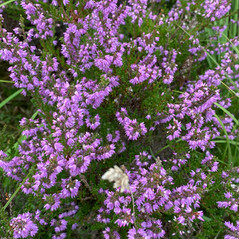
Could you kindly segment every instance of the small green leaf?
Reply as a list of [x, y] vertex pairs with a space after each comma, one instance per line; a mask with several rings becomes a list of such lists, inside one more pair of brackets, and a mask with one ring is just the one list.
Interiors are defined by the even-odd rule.
[[204, 216], [201, 217], [203, 218], [205, 222], [209, 222], [213, 220], [212, 219], [204, 215]]

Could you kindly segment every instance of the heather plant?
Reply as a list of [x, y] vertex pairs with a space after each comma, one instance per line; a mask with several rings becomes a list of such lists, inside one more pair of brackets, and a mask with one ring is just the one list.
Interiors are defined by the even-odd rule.
[[[16, 184], [15, 191], [1, 210], [0, 236], [12, 238], [89, 238], [95, 237], [108, 238], [238, 238], [238, 150], [238, 105], [239, 87], [238, 38], [235, 29], [237, 18], [233, 15], [232, 34], [225, 37], [225, 30], [230, 24], [222, 26], [224, 19], [230, 18], [231, 2], [226, 0], [211, 1], [207, 0], [178, 1], [130, 0], [126, 1], [108, 0], [83, 0], [79, 1], [63, 0], [23, 0], [15, 2], [15, 9], [19, 9], [19, 25], [13, 29], [6, 29], [4, 25], [8, 4], [2, 4], [0, 35], [0, 58], [9, 64], [9, 77], [18, 91], [0, 104], [3, 106], [19, 93], [30, 98], [37, 112], [30, 118], [23, 117], [20, 121], [21, 136], [16, 144], [0, 151], [0, 166], [3, 178], [10, 178]], [[239, 2], [233, 1], [233, 8], [237, 6]], [[222, 36], [226, 42], [220, 41]]]

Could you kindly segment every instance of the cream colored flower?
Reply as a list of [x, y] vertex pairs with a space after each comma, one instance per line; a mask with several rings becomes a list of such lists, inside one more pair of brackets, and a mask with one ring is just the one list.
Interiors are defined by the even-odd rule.
[[129, 184], [129, 179], [127, 175], [116, 165], [115, 164], [114, 168], [110, 168], [102, 177], [103, 180], [107, 180], [111, 182], [115, 182], [113, 186], [115, 188], [121, 187], [120, 188], [120, 192], [122, 192], [126, 189], [130, 189]]
[[162, 160], [161, 162], [160, 157], [157, 157], [156, 160], [156, 164], [160, 167], [162, 164]]

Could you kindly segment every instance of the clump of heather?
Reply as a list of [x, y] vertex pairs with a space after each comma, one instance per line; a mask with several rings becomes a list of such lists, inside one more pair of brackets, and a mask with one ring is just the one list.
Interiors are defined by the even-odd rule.
[[[190, 227], [193, 221], [198, 220], [204, 221], [203, 216], [203, 211], [200, 210], [200, 203], [203, 196], [214, 182], [211, 180], [213, 173], [217, 171], [217, 162], [215, 163], [212, 156], [208, 151], [206, 156], [201, 163], [208, 164], [207, 171], [203, 171], [203, 168], [198, 168], [194, 171], [191, 171], [189, 179], [186, 183], [179, 186], [175, 186], [173, 178], [167, 172], [162, 165], [161, 159], [157, 158], [155, 163], [148, 163], [152, 158], [152, 156], [144, 152], [135, 156], [135, 162], [136, 168], [132, 171], [125, 170], [125, 176], [121, 174], [121, 178], [128, 177], [128, 187], [123, 186], [119, 183], [114, 185], [114, 189], [118, 187], [117, 191], [112, 191], [100, 189], [99, 192], [106, 194], [107, 198], [104, 202], [104, 207], [99, 209], [98, 221], [106, 223], [110, 223], [112, 213], [116, 214], [114, 217], [115, 223], [120, 227], [128, 227], [128, 235], [137, 237], [138, 236], [144, 237], [150, 234], [152, 238], [163, 238], [166, 234], [165, 230], [161, 226], [166, 224], [180, 228], [177, 232], [181, 236], [186, 232], [182, 229], [186, 229]], [[113, 181], [104, 176], [111, 174], [113, 179], [113, 175], [119, 174], [111, 169], [101, 178]], [[170, 213], [173, 219], [165, 222], [165, 215]], [[175, 233], [170, 234], [175, 236]], [[154, 218], [156, 214], [158, 217]]]
[[[238, 198], [236, 190], [237, 178], [229, 177], [230, 172], [237, 173], [231, 159], [232, 152], [229, 144], [238, 138], [237, 120], [230, 110], [238, 98], [238, 57], [234, 49], [238, 42], [238, 37], [230, 39], [231, 45], [216, 42], [215, 38], [220, 37], [224, 26], [214, 27], [213, 21], [222, 19], [229, 13], [231, 5], [230, 1], [189, 1], [179, 0], [171, 6], [167, 1], [134, 0], [124, 1], [110, 0], [58, 1], [46, 1], [19, 0], [19, 8], [25, 15], [20, 18], [19, 26], [10, 32], [0, 25], [0, 58], [10, 64], [8, 70], [15, 87], [22, 89], [22, 94], [30, 96], [38, 114], [36, 119], [23, 118], [20, 122], [23, 137], [14, 155], [0, 151], [0, 166], [5, 175], [18, 182], [25, 197], [31, 199], [30, 204], [23, 205], [24, 213], [15, 207], [9, 223], [11, 229], [10, 233], [13, 238], [40, 237], [48, 238], [87, 237], [82, 230], [96, 232], [105, 238], [200, 238], [211, 224], [212, 207], [219, 221], [210, 233], [215, 238], [222, 225], [225, 231], [220, 231], [222, 237], [229, 238], [238, 232], [234, 224], [237, 219], [229, 214], [221, 216], [223, 210], [237, 212]], [[227, 143], [228, 157], [222, 156], [216, 146], [217, 140]], [[205, 27], [210, 29], [213, 35], [205, 42]], [[221, 57], [219, 63], [211, 62], [212, 54]], [[2, 14], [0, 22], [5, 23]], [[214, 192], [218, 192], [218, 197], [214, 197]], [[232, 231], [227, 233], [227, 227]]]

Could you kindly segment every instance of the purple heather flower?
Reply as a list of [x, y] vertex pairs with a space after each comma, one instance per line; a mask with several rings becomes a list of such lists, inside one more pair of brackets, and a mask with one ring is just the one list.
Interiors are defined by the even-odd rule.
[[43, 195], [43, 200], [45, 200], [47, 202], [44, 207], [47, 211], [48, 210], [50, 209], [52, 211], [53, 211], [59, 208], [60, 206], [60, 196], [56, 194], [50, 195], [47, 194]]
[[13, 229], [13, 237], [16, 238], [26, 238], [30, 236], [32, 237], [37, 233], [38, 229], [37, 225], [32, 221], [32, 214], [28, 212], [27, 213], [21, 214], [14, 218], [10, 221], [10, 225]]

